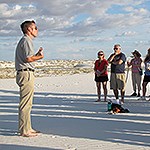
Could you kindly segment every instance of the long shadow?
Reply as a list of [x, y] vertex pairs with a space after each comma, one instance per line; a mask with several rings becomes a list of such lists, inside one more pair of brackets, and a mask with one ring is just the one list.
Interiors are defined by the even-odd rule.
[[[150, 146], [149, 140], [150, 136], [150, 125], [149, 127], [150, 120], [149, 113], [150, 103], [148, 102], [135, 101], [135, 99], [131, 99], [131, 100], [124, 104], [124, 107], [128, 107], [132, 113], [127, 114], [109, 115], [106, 113], [107, 107], [107, 103], [103, 102], [99, 103], [95, 103], [94, 94], [80, 94], [72, 93], [74, 94], [62, 93], [56, 93], [36, 92], [34, 98], [34, 103], [32, 111], [32, 116], [33, 126], [37, 129], [41, 131], [46, 134], [52, 134], [56, 135], [73, 137], [78, 138], [84, 138], [100, 140], [126, 144], [144, 146]], [[13, 136], [17, 130], [17, 126], [18, 112], [17, 108], [19, 100], [18, 92], [14, 91], [0, 90], [0, 92], [7, 93], [0, 97], [0, 135]], [[13, 96], [6, 96], [10, 91], [11, 92], [16, 95]]]
[[15, 149], [20, 150], [61, 150], [61, 149], [47, 148], [43, 147], [39, 147], [27, 146], [20, 145], [6, 144], [2, 144], [1, 143], [0, 148], [2, 150], [8, 149], [6, 150], [10, 149], [11, 150], [17, 150]]

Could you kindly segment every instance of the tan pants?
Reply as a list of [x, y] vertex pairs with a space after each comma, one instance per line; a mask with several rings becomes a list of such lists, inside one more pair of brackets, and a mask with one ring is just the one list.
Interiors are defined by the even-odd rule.
[[141, 88], [141, 82], [142, 76], [138, 73], [132, 73], [132, 84], [134, 92], [136, 92], [136, 85], [138, 89], [138, 92], [140, 92]]
[[34, 72], [30, 71], [21, 71], [23, 72], [18, 72], [16, 78], [16, 82], [20, 88], [20, 95], [19, 112], [19, 125], [18, 129], [21, 135], [22, 134], [27, 134], [28, 131], [32, 129], [31, 124], [31, 117], [30, 113], [31, 113], [33, 99], [34, 91]]

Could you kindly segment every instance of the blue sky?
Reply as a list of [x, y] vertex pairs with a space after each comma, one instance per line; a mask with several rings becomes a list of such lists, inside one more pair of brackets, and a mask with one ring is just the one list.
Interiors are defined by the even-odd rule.
[[147, 51], [150, 46], [150, 41], [149, 37], [150, 29], [150, 0], [104, 0], [91, 0], [93, 1], [85, 0], [32, 0], [32, 2], [29, 0], [19, 1], [21, 0], [0, 0], [0, 50], [1, 54], [0, 56], [0, 60], [14, 61], [14, 54], [16, 45], [22, 34], [19, 27], [21, 23], [25, 20], [34, 19], [36, 22], [39, 29], [39, 33], [38, 37], [34, 41], [35, 53], [41, 45], [44, 49], [45, 56], [44, 60], [57, 59], [96, 59], [97, 53], [99, 50], [103, 50], [107, 58], [113, 51], [112, 49], [114, 44], [118, 43], [122, 45], [122, 51], [128, 56], [130, 56], [132, 51], [136, 49], [140, 51], [144, 57]]

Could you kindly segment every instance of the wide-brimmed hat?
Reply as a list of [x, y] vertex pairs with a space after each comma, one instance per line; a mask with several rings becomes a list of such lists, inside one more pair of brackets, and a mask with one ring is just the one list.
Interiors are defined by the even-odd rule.
[[139, 57], [141, 57], [141, 55], [139, 51], [135, 50], [131, 53], [134, 55], [135, 54]]

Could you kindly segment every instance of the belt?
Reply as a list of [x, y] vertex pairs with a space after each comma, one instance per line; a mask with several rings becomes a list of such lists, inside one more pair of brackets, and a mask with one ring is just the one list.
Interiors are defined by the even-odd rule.
[[34, 72], [34, 69], [28, 68], [24, 69], [16, 70], [19, 72], [27, 71], [31, 71]]

